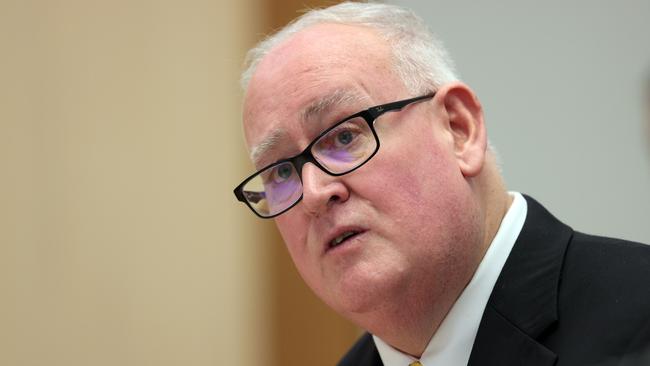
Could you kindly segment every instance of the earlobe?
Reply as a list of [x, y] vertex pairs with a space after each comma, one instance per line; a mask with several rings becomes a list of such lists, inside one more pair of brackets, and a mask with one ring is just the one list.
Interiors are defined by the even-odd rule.
[[453, 141], [453, 149], [460, 169], [463, 175], [467, 177], [472, 177], [478, 175], [481, 171], [486, 157], [487, 139], [487, 135], [484, 123], [483, 113], [481, 105], [475, 93], [467, 86], [461, 83], [454, 83], [443, 86], [438, 93], [442, 93], [443, 103], [446, 110], [449, 121], [448, 125]]

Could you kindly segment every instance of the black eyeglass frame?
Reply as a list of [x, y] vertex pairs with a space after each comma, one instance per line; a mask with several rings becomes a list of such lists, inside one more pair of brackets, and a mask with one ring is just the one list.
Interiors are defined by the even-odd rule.
[[[349, 116], [331, 126], [322, 132], [300, 153], [294, 156], [277, 161], [266, 166], [258, 170], [248, 177], [233, 190], [236, 197], [239, 201], [243, 202], [259, 217], [265, 219], [273, 218], [282, 214], [292, 208], [302, 200], [303, 196], [302, 191], [299, 198], [292, 204], [280, 212], [265, 217], [255, 210], [245, 196], [243, 189], [246, 184], [262, 172], [274, 166], [290, 162], [295, 169], [302, 184], [302, 169], [305, 164], [309, 162], [314, 164], [323, 171], [332, 176], [340, 176], [351, 173], [359, 168], [369, 161], [378, 152], [380, 145], [380, 141], [374, 127], [374, 122], [382, 115], [388, 112], [393, 112], [400, 111], [407, 106], [411, 104], [433, 98], [435, 95], [435, 91], [428, 94], [416, 97], [384, 104], [375, 106]], [[311, 152], [312, 147], [325, 135], [342, 124], [356, 117], [362, 117], [370, 129], [376, 141], [376, 146], [374, 151], [363, 161], [351, 169], [338, 173], [334, 173], [318, 162]]]

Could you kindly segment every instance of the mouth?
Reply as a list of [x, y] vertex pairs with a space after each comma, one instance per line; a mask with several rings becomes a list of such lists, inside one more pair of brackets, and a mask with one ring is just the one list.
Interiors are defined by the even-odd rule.
[[351, 230], [347, 230], [343, 231], [338, 234], [328, 242], [327, 250], [330, 250], [340, 246], [350, 241], [350, 240], [365, 231], [358, 229], [353, 229]]

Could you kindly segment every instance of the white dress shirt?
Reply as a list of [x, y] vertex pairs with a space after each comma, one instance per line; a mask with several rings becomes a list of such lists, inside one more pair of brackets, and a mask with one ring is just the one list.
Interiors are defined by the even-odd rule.
[[[505, 215], [493, 240], [485, 254], [474, 275], [436, 331], [419, 360], [423, 366], [462, 366], [467, 365], [485, 307], [500, 273], [523, 226], [527, 212], [527, 203], [521, 194], [517, 192], [508, 192], [513, 198], [513, 202]], [[373, 337], [384, 366], [407, 366], [418, 359], [397, 350], [376, 336]]]

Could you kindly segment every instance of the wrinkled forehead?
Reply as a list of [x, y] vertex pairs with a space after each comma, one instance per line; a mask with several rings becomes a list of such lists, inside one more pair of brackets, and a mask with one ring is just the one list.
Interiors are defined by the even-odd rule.
[[243, 115], [245, 136], [249, 150], [253, 150], [271, 136], [278, 136], [299, 125], [304, 118], [308, 109], [319, 105], [320, 100], [329, 98], [344, 103], [367, 101], [363, 106], [369, 108], [371, 102], [382, 99], [387, 90], [394, 90], [398, 87], [393, 69], [390, 48], [375, 30], [365, 27], [336, 24], [318, 24], [307, 28], [295, 34], [271, 50], [259, 63], [251, 79], [245, 96]]

